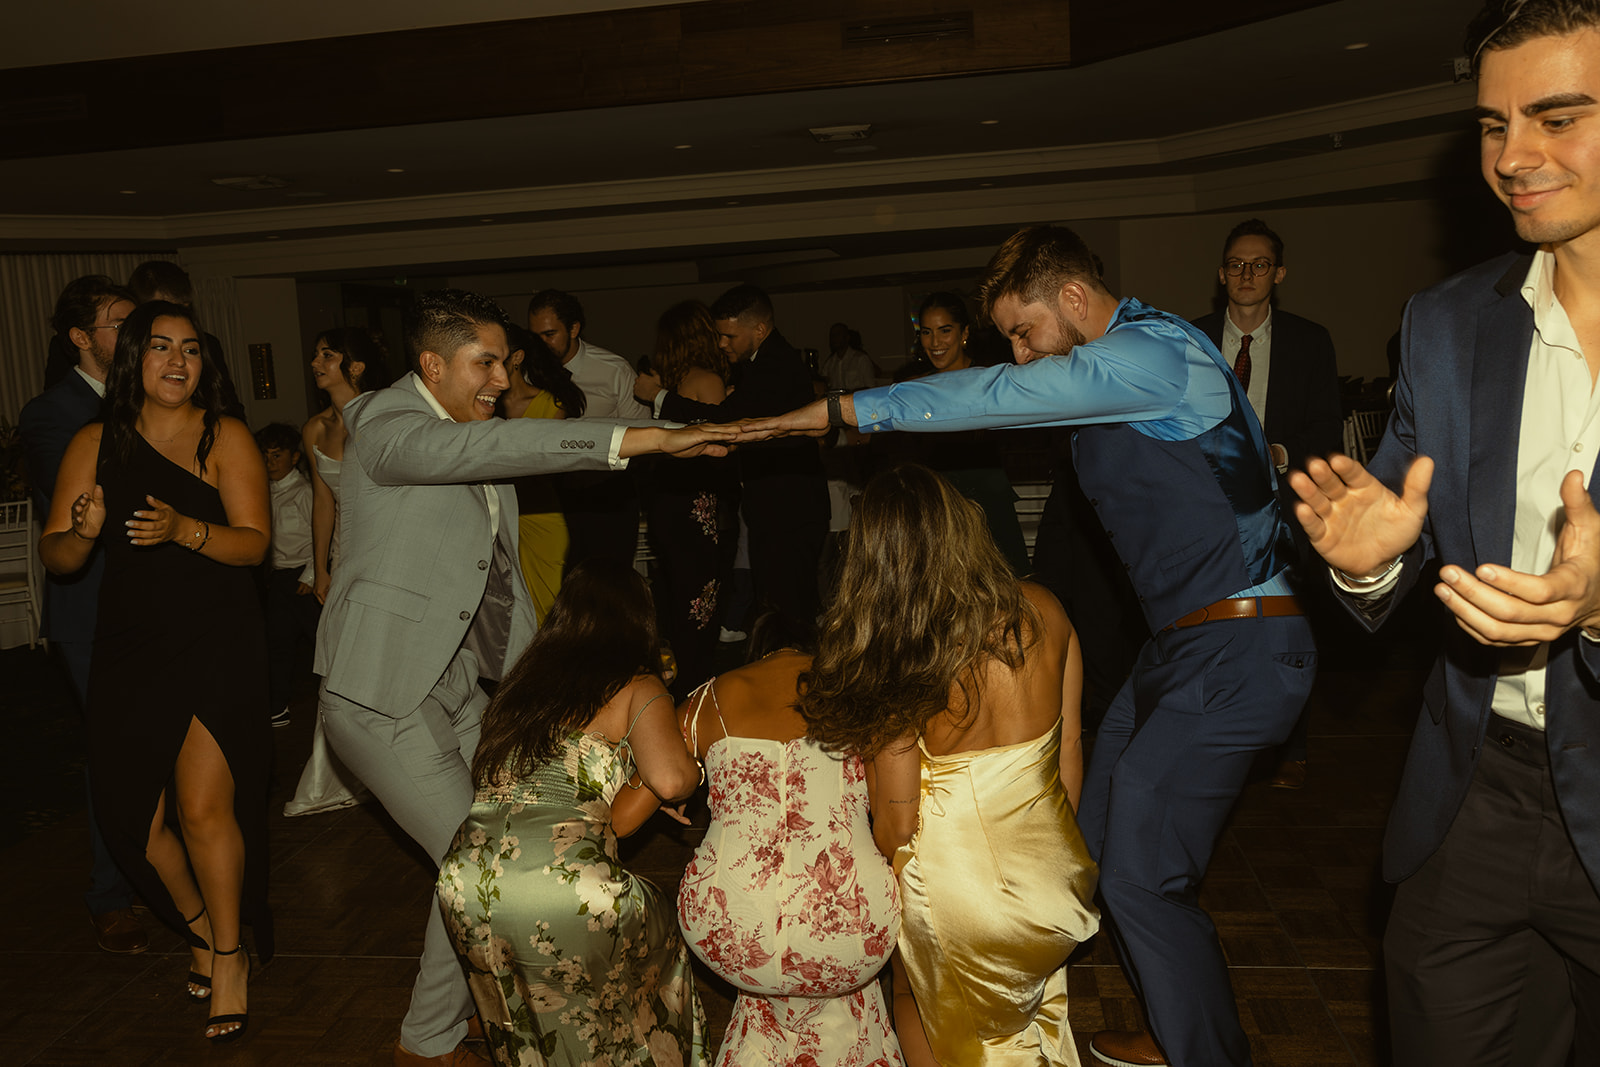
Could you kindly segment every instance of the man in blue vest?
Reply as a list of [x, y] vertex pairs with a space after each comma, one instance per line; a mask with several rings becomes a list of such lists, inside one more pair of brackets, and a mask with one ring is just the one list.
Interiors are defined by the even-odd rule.
[[1256, 753], [1285, 740], [1309, 692], [1317, 666], [1313, 636], [1287, 581], [1289, 534], [1280, 517], [1269, 449], [1246, 397], [1209, 339], [1192, 324], [1130, 298], [1119, 300], [1106, 289], [1097, 258], [1073, 231], [1038, 225], [1010, 237], [992, 259], [980, 291], [984, 313], [1011, 340], [1018, 365], [971, 369], [821, 400], [788, 415], [751, 424], [750, 433], [821, 432], [830, 422], [880, 430], [942, 431], [1029, 426], [1075, 425], [1074, 460], [1081, 484], [1128, 572], [1152, 634], [1098, 732], [1078, 817], [1090, 849], [1101, 866], [1100, 884], [1128, 975], [1143, 1001], [1155, 1036], [1109, 1031], [1096, 1034], [1092, 1048], [1099, 1060], [1113, 1064], [1248, 1065], [1250, 1058], [1214, 926], [1197, 902], [1198, 885]]

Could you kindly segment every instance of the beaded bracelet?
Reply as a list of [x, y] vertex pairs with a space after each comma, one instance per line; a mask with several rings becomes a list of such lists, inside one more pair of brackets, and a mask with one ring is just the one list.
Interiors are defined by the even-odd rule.
[[198, 526], [191, 538], [189, 547], [196, 553], [202, 551], [211, 538], [211, 529], [208, 521], [196, 519]]

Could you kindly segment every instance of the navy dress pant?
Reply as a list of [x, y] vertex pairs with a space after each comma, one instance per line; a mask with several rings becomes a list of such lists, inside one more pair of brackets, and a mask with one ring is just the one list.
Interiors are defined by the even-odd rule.
[[1100, 865], [1100, 886], [1125, 970], [1144, 1004], [1152, 1030], [1174, 1067], [1213, 1067], [1251, 1063], [1215, 927], [1198, 904], [1198, 888], [1226, 820], [1258, 752], [1283, 742], [1293, 727], [1314, 681], [1317, 658], [1310, 625], [1302, 616], [1215, 621], [1155, 635], [1142, 649], [1131, 676], [1110, 706], [1097, 734], [1078, 818], [1091, 853]]

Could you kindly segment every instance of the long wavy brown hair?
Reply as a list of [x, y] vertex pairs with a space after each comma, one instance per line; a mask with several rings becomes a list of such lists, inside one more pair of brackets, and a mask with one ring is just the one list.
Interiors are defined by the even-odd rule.
[[521, 779], [558, 752], [563, 739], [592, 720], [596, 713], [637, 676], [660, 672], [660, 651], [652, 599], [646, 582], [633, 568], [617, 561], [593, 559], [578, 563], [565, 578], [544, 624], [519, 660], [502, 681], [482, 717], [481, 733], [471, 769], [475, 786], [487, 785], [505, 769], [513, 776]]
[[1017, 670], [1039, 630], [1039, 620], [1008, 563], [995, 546], [981, 509], [958, 493], [942, 476], [918, 464], [904, 464], [873, 477], [854, 508], [838, 591], [825, 620], [812, 668], [800, 676], [799, 710], [808, 725], [808, 736], [827, 749], [872, 757], [887, 743], [910, 733], [919, 735], [931, 717], [955, 706], [972, 715], [981, 699], [981, 670], [991, 659]]
[[667, 390], [676, 390], [691, 368], [700, 368], [714, 372], [726, 384], [730, 376], [729, 360], [720, 348], [714, 322], [708, 308], [698, 301], [688, 300], [669, 307], [658, 319], [655, 348], [651, 358], [651, 366]]

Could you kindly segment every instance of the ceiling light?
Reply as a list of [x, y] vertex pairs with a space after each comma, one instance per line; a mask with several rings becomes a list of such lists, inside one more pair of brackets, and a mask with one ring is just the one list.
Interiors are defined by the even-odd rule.
[[683, 150], [690, 149], [694, 146], [691, 144], [679, 144], [674, 146], [674, 150]]
[[1345, 50], [1355, 51], [1369, 47], [1369, 42], [1354, 42], [1344, 46]]
[[989, 126], [1000, 124], [1000, 119], [990, 119], [980, 120], [979, 124]]
[[809, 132], [817, 143], [826, 143], [862, 141], [871, 137], [871, 124], [855, 124], [810, 128]]
[[132, 189], [124, 189], [119, 191], [123, 195], [135, 195], [137, 191]]
[[405, 168], [399, 167], [391, 167], [386, 169], [388, 173], [404, 173]]
[[254, 175], [211, 178], [212, 183], [224, 187], [242, 190], [266, 190], [282, 188], [290, 184], [287, 180], [279, 177], [268, 175]]
[[268, 240], [276, 240], [281, 239], [279, 235], [267, 235], [266, 238]]
[[496, 220], [490, 217], [484, 217], [479, 219], [480, 223], [492, 223]]

